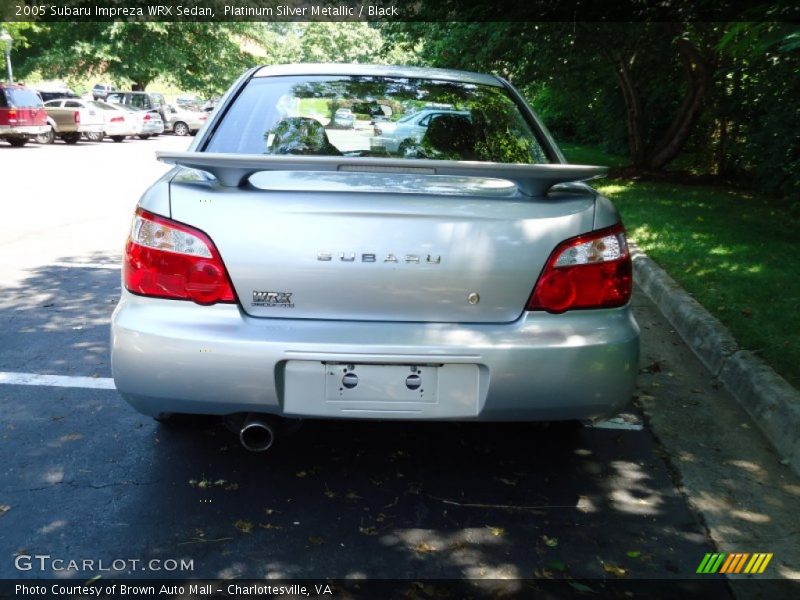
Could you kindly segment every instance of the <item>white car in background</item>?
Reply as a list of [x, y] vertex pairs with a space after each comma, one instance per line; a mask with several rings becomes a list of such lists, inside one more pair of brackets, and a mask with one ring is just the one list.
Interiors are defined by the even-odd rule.
[[333, 124], [338, 127], [351, 129], [355, 127], [355, 116], [351, 109], [347, 108], [339, 108], [334, 115]]
[[126, 112], [133, 121], [135, 125], [135, 134], [141, 139], [146, 140], [152, 136], [161, 134], [165, 131], [164, 123], [159, 113], [156, 109], [140, 109], [120, 104], [112, 103], [112, 106]]
[[103, 135], [96, 139], [96, 134], [87, 134], [86, 137], [92, 141], [101, 141], [104, 136], [110, 137], [115, 142], [122, 142], [126, 137], [138, 135], [141, 126], [138, 122], [136, 116], [132, 114], [128, 109], [115, 105], [101, 101], [90, 102], [95, 105], [100, 109], [104, 119], [104, 126]]
[[167, 118], [165, 125], [166, 131], [172, 131], [175, 135], [184, 136], [195, 133], [204, 126], [208, 119], [209, 113], [199, 110], [193, 110], [173, 104], [167, 104], [165, 108], [165, 114]]

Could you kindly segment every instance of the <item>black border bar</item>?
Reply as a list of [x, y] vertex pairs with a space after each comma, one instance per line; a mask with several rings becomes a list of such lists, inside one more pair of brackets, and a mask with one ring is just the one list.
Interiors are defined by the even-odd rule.
[[211, 22], [252, 21], [271, 22], [340, 21], [390, 22], [395, 21], [460, 21], [483, 22], [493, 21], [640, 22], [668, 22], [783, 21], [800, 22], [800, 3], [790, 0], [755, 1], [741, 0], [392, 0], [0, 0], [0, 20], [7, 21], [188, 21]]

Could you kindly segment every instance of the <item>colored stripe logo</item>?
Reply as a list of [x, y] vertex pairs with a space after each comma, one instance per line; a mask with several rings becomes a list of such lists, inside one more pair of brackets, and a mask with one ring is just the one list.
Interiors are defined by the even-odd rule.
[[724, 574], [762, 574], [773, 557], [773, 553], [706, 553], [696, 571], [699, 574], [713, 574], [717, 573]]

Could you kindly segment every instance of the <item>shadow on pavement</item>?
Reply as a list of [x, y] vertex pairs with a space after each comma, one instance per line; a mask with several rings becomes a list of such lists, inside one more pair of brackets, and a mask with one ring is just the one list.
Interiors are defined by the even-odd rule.
[[[65, 259], [53, 265], [36, 269], [18, 286], [0, 288], [0, 370], [68, 375], [109, 377], [109, 324], [110, 316], [119, 298], [120, 284], [120, 257], [99, 253], [78, 259]], [[105, 265], [112, 268], [90, 268], [80, 264]]]
[[[6, 505], [0, 543], [14, 552], [38, 552], [66, 558], [122, 559], [181, 558], [194, 561], [191, 573], [156, 573], [173, 577], [564, 578], [636, 579], [691, 577], [710, 546], [703, 528], [678, 492], [649, 432], [584, 429], [563, 425], [311, 421], [267, 455], [247, 453], [218, 420], [197, 418], [178, 428], [162, 426], [134, 412], [114, 391], [0, 385], [0, 421], [4, 423], [0, 460], [4, 470], [0, 503]], [[18, 287], [5, 289], [0, 304], [0, 369], [108, 377], [108, 322], [119, 292], [119, 270], [52, 266], [37, 270]], [[20, 576], [9, 562], [1, 563], [0, 577]], [[98, 255], [83, 260], [104, 264], [118, 258]], [[154, 573], [136, 571], [119, 575], [152, 577]], [[59, 573], [59, 577], [80, 578], [84, 573]]]

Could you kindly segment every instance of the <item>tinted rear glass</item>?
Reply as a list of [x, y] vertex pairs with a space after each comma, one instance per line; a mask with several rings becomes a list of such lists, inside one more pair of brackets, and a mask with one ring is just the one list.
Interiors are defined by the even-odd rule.
[[137, 108], [150, 108], [151, 104], [149, 99], [146, 95], [142, 94], [131, 94], [129, 104]]
[[[250, 81], [227, 112], [205, 147], [209, 152], [338, 156], [373, 156], [534, 164], [548, 161], [539, 141], [517, 105], [502, 87], [439, 80], [364, 76], [305, 76], [255, 78]], [[436, 115], [421, 126], [407, 115], [435, 108]], [[348, 109], [356, 117], [354, 122], [336, 122], [336, 114], [342, 109]]]
[[42, 107], [43, 105], [42, 101], [36, 92], [27, 88], [4, 88], [7, 104], [11, 107], [16, 107], [20, 108], [29, 107]]

